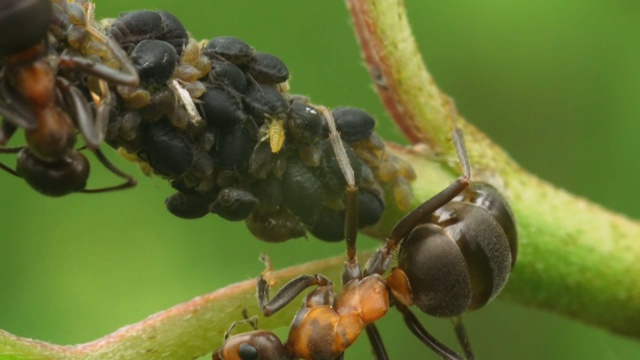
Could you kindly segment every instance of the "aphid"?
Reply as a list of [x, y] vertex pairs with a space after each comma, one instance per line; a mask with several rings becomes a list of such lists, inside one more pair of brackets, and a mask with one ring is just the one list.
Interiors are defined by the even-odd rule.
[[321, 183], [311, 171], [296, 158], [290, 158], [283, 178], [283, 186], [286, 191], [284, 192], [283, 205], [305, 222], [311, 222], [322, 207], [324, 202], [324, 194]]
[[164, 84], [172, 75], [177, 63], [177, 54], [174, 47], [165, 41], [157, 40], [144, 40], [137, 44], [130, 56], [131, 61], [139, 75], [141, 84], [147, 86]]
[[[47, 46], [48, 28], [51, 23], [65, 23], [64, 19], [53, 19], [52, 3], [48, 0], [4, 1], [0, 18], [0, 29], [4, 29], [5, 33], [16, 32], [22, 36], [4, 36], [0, 48], [3, 65], [0, 75], [0, 114], [8, 125], [3, 125], [3, 143], [7, 141], [15, 128], [24, 128], [28, 146], [14, 149], [0, 148], [0, 153], [18, 153], [16, 171], [2, 164], [3, 170], [23, 179], [37, 191], [48, 196], [61, 196], [73, 192], [102, 192], [135, 186], [136, 180], [116, 168], [99, 150], [108, 120], [109, 108], [113, 105], [108, 91], [100, 95], [95, 118], [83, 93], [69, 80], [57, 74], [60, 68], [78, 69], [83, 75], [91, 75], [115, 84], [134, 86], [138, 85], [138, 76], [126, 57], [115, 44], [88, 25], [85, 31], [104, 43], [123, 70], [117, 70], [87, 58], [61, 54]], [[76, 126], [83, 136], [89, 149], [95, 153], [101, 163], [114, 174], [125, 179], [125, 184], [99, 189], [85, 189], [89, 173], [89, 163], [85, 156], [74, 148], [76, 141]], [[67, 16], [63, 13], [56, 12], [55, 16]]]
[[[319, 142], [319, 147], [322, 154], [321, 164], [319, 174], [320, 174], [319, 178], [325, 186], [329, 188], [332, 192], [339, 193], [347, 185], [343, 173], [342, 175], [340, 160], [333, 149], [332, 141], [330, 139], [326, 139]], [[346, 158], [348, 162], [353, 170], [355, 179], [355, 183], [359, 183], [361, 178], [361, 170], [362, 164], [357, 156], [348, 144], [341, 139], [337, 139], [337, 141], [341, 142], [345, 150]]]
[[[497, 295], [505, 284], [516, 258], [517, 242], [515, 223], [508, 205], [502, 196], [492, 187], [483, 183], [470, 183], [470, 168], [461, 129], [454, 127], [453, 139], [464, 173], [449, 186], [410, 212], [396, 224], [383, 247], [369, 259], [363, 271], [359, 267], [356, 256], [357, 222], [357, 187], [348, 172], [348, 163], [342, 162], [347, 180], [344, 237], [347, 241], [347, 259], [342, 276], [343, 287], [341, 294], [336, 294], [330, 280], [322, 275], [302, 275], [290, 281], [271, 299], [269, 294], [271, 263], [267, 257], [263, 257], [267, 269], [259, 276], [257, 287], [259, 307], [265, 316], [271, 316], [283, 308], [309, 287], [316, 286], [306, 297], [291, 326], [287, 341], [283, 344], [268, 332], [258, 330], [230, 337], [227, 333], [221, 349], [214, 353], [214, 359], [257, 359], [268, 354], [276, 354], [278, 359], [343, 359], [345, 350], [358, 338], [362, 330], [366, 331], [376, 359], [389, 359], [382, 339], [375, 325], [376, 321], [386, 314], [390, 306], [394, 306], [400, 311], [407, 326], [414, 335], [443, 359], [473, 359], [474, 355], [460, 316], [465, 310], [480, 308]], [[428, 333], [408, 307], [415, 304], [422, 311], [434, 316], [454, 317], [454, 330], [464, 353], [462, 357]], [[392, 251], [399, 247], [398, 264], [387, 277], [382, 277], [388, 269]], [[340, 150], [338, 158], [346, 157]]]
[[[353, 142], [363, 140], [369, 138], [373, 132], [375, 124], [375, 119], [368, 113], [360, 109], [352, 107], [339, 107], [332, 110], [336, 125], [342, 139], [349, 142]], [[326, 134], [328, 134], [328, 130], [326, 127], [324, 130]]]
[[306, 230], [302, 223], [292, 214], [284, 209], [279, 210], [271, 213], [262, 213], [256, 210], [245, 220], [247, 227], [252, 234], [261, 240], [274, 243], [284, 241], [295, 238], [306, 237]]
[[241, 125], [228, 128], [224, 128], [220, 131], [212, 152], [212, 156], [217, 166], [228, 169], [246, 169], [250, 157], [256, 144], [256, 140], [254, 140], [247, 129]]
[[212, 66], [208, 76], [209, 78], [209, 82], [214, 85], [220, 85], [226, 89], [231, 90], [238, 94], [242, 94], [246, 91], [248, 84], [245, 73], [235, 65], [227, 61], [219, 60], [212, 60]]
[[322, 126], [324, 120], [316, 108], [310, 105], [297, 102], [291, 102], [291, 115], [287, 118], [286, 127], [293, 138], [302, 143], [313, 143], [320, 137]]
[[188, 195], [181, 192], [177, 192], [165, 200], [165, 204], [170, 213], [178, 217], [185, 219], [195, 219], [203, 217], [209, 213], [209, 200], [200, 196]]
[[221, 58], [230, 62], [236, 65], [248, 63], [252, 57], [254, 52], [253, 48], [243, 41], [237, 38], [229, 36], [222, 36], [214, 38], [208, 42], [203, 51], [204, 54], [212, 60]]
[[194, 161], [195, 154], [192, 146], [185, 136], [166, 122], [161, 120], [148, 126], [144, 132], [144, 136], [146, 147], [146, 154], [149, 164], [159, 173], [170, 178], [177, 178], [184, 174]]
[[273, 153], [278, 153], [282, 148], [284, 144], [285, 140], [284, 121], [280, 119], [274, 119], [268, 118], [268, 123], [269, 123], [267, 136], [269, 140], [270, 148]]
[[260, 126], [267, 118], [276, 119], [285, 119], [289, 110], [289, 104], [279, 92], [271, 86], [259, 84], [261, 85], [250, 85], [243, 99], [248, 109], [254, 116]]
[[109, 33], [127, 53], [130, 53], [137, 44], [144, 40], [161, 40], [171, 44], [174, 48], [178, 56], [181, 56], [184, 49], [187, 45], [189, 37], [187, 32], [181, 22], [172, 14], [162, 11], [139, 10], [122, 14], [119, 18], [115, 20], [109, 29]]
[[276, 160], [277, 155], [271, 150], [273, 150], [269, 143], [264, 141], [260, 141], [255, 147], [250, 157], [248, 167], [248, 173], [252, 176], [258, 179], [265, 179], [273, 167]]
[[283, 61], [271, 54], [258, 52], [255, 52], [248, 65], [247, 72], [253, 79], [259, 83], [274, 85], [287, 81], [289, 77], [289, 71]]
[[212, 213], [215, 213], [227, 220], [232, 221], [238, 221], [243, 220], [249, 216], [258, 204], [259, 200], [250, 192], [246, 190], [237, 188], [226, 188], [221, 190], [216, 199], [210, 206], [209, 209]]
[[202, 116], [209, 126], [216, 128], [224, 128], [231, 127], [237, 124], [242, 124], [246, 117], [242, 110], [242, 106], [239, 99], [235, 96], [221, 89], [215, 88], [210, 88], [200, 97], [197, 106]]

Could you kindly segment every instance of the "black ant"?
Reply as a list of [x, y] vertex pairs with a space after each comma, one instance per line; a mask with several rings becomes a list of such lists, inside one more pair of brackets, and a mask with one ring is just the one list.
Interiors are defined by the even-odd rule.
[[[16, 171], [0, 163], [0, 168], [24, 180], [37, 191], [50, 196], [61, 196], [73, 192], [95, 193], [134, 187], [137, 182], [132, 177], [116, 168], [99, 149], [113, 101], [106, 83], [129, 86], [138, 86], [138, 75], [121, 49], [110, 39], [101, 34], [88, 22], [86, 26], [86, 32], [104, 43], [121, 67], [120, 71], [86, 58], [58, 53], [49, 45], [49, 28], [55, 24], [65, 23], [64, 19], [57, 19], [67, 14], [54, 12], [51, 0], [13, 0], [4, 2], [0, 22], [3, 35], [15, 32], [16, 36], [4, 36], [0, 44], [0, 58], [1, 62], [0, 79], [0, 114], [3, 118], [0, 134], [0, 146], [4, 146], [19, 127], [25, 130], [27, 146], [18, 148], [0, 148], [0, 153], [18, 153]], [[76, 127], [82, 133], [88, 147], [108, 170], [127, 181], [123, 184], [99, 189], [85, 189], [89, 173], [89, 163], [85, 156], [74, 148], [76, 141]], [[68, 79], [57, 74], [60, 68], [74, 69], [98, 78], [102, 98], [97, 100], [98, 104], [95, 118], [83, 92]]]
[[[347, 244], [347, 259], [342, 276], [343, 290], [337, 295], [330, 280], [322, 275], [302, 275], [287, 283], [273, 298], [269, 300], [269, 282], [266, 278], [272, 268], [268, 258], [263, 258], [267, 267], [258, 279], [257, 290], [258, 302], [263, 314], [269, 316], [282, 309], [308, 287], [318, 286], [304, 298], [302, 308], [293, 320], [287, 341], [284, 345], [269, 331], [255, 331], [230, 337], [226, 334], [222, 348], [213, 354], [213, 359], [342, 359], [345, 351], [365, 329], [377, 360], [388, 359], [387, 353], [374, 322], [384, 316], [390, 306], [395, 306], [402, 314], [406, 324], [414, 335], [443, 359], [475, 358], [460, 316], [464, 311], [484, 306], [501, 291], [515, 262], [517, 250], [517, 238], [514, 218], [506, 201], [491, 185], [470, 181], [470, 167], [462, 132], [454, 123], [453, 140], [462, 169], [463, 174], [450, 185], [409, 213], [396, 224], [386, 242], [367, 262], [364, 271], [360, 270], [356, 257], [357, 217], [357, 187], [350, 176], [348, 162], [340, 161], [348, 184], [346, 191], [347, 205], [345, 224], [345, 236]], [[453, 318], [454, 330], [464, 353], [464, 358], [436, 339], [424, 328], [408, 306], [415, 304], [423, 312], [435, 316]], [[398, 264], [386, 278], [381, 277], [389, 268], [392, 252], [398, 247]], [[457, 114], [451, 101], [452, 122]]]

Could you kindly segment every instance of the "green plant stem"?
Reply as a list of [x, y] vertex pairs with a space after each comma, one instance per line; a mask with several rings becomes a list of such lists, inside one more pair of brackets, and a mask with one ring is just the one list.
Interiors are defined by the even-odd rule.
[[[528, 173], [515, 163], [509, 156], [482, 133], [458, 116], [457, 123], [465, 131], [470, 160], [476, 174], [474, 178], [500, 183], [504, 188], [517, 218], [520, 241], [519, 259], [503, 297], [524, 304], [550, 310], [625, 335], [640, 339], [640, 225], [632, 220], [556, 188]], [[451, 128], [447, 126], [450, 112], [446, 95], [442, 93], [427, 70], [412, 34], [403, 1], [365, 0], [347, 0], [362, 51], [377, 90], [387, 109], [408, 139], [415, 143], [427, 143], [433, 148], [451, 156], [452, 148], [447, 135]], [[430, 174], [419, 174], [416, 190], [422, 189], [422, 183]], [[425, 199], [425, 195], [420, 193], [418, 198]]]
[[[504, 152], [470, 124], [459, 118], [457, 123], [464, 130], [475, 179], [481, 178], [502, 185], [517, 218], [520, 243], [518, 262], [507, 287], [500, 296], [504, 299], [548, 310], [632, 337], [640, 339], [640, 224], [554, 187], [523, 170]], [[352, 0], [348, 2], [365, 57], [383, 101], [413, 143], [425, 142], [442, 154], [434, 158], [433, 152], [389, 146], [389, 151], [414, 164], [419, 179], [414, 187], [414, 204], [429, 198], [453, 180], [458, 173], [447, 164], [455, 160], [449, 140], [448, 103], [425, 68], [412, 36], [401, 1]], [[120, 359], [193, 358], [211, 351], [220, 345], [223, 333], [233, 321], [238, 320], [243, 307], [255, 309], [255, 280], [250, 280], [232, 285], [166, 310], [90, 343], [73, 346], [56, 345], [18, 337], [0, 330], [0, 359]], [[345, 257], [339, 256], [275, 272], [273, 277], [280, 279], [280, 284], [297, 275], [308, 273], [322, 273], [337, 280]], [[397, 209], [390, 209], [381, 223], [368, 232], [382, 239], [402, 214]], [[291, 305], [275, 316], [259, 323], [261, 328], [287, 326], [297, 308]]]

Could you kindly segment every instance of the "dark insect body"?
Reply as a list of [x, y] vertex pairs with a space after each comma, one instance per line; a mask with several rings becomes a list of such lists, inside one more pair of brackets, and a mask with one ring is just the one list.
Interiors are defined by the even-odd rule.
[[[290, 73], [283, 60], [272, 54], [257, 51], [239, 38], [223, 36], [199, 42], [189, 36], [179, 19], [163, 11], [140, 10], [121, 14], [120, 18], [101, 21], [102, 30], [111, 35], [126, 52], [141, 80], [138, 86], [123, 86], [119, 82], [109, 81], [116, 105], [109, 118], [106, 141], [126, 158], [137, 162], [146, 175], [156, 174], [181, 185], [180, 190], [165, 202], [169, 211], [180, 218], [198, 218], [205, 215], [204, 208], [226, 219], [244, 220], [258, 238], [265, 241], [282, 242], [288, 238], [306, 237], [307, 230], [323, 241], [340, 241], [345, 210], [343, 189], [346, 184], [329, 141], [326, 116], [304, 96], [290, 95], [288, 81]], [[376, 224], [389, 203], [405, 209], [411, 197], [410, 183], [414, 174], [397, 170], [411, 167], [386, 152], [384, 144], [374, 132], [375, 119], [362, 110], [346, 107], [333, 110], [341, 140], [356, 176], [355, 183], [363, 189], [360, 204], [367, 207], [358, 228]], [[234, 188], [234, 194], [245, 194], [241, 209], [222, 207], [221, 193]], [[276, 231], [265, 223], [267, 218], [289, 229]], [[55, 32], [70, 25], [58, 20]], [[108, 64], [113, 62], [113, 56], [102, 56]]]

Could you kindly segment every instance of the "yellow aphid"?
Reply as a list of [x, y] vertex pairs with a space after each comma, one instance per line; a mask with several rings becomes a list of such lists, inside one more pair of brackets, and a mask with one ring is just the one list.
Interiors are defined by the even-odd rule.
[[120, 156], [128, 161], [136, 163], [138, 167], [143, 174], [148, 177], [152, 177], [153, 171], [151, 165], [142, 159], [135, 153], [130, 153], [123, 148], [121, 146], [117, 151]]
[[406, 212], [411, 210], [411, 201], [413, 196], [411, 187], [408, 181], [404, 177], [399, 177], [393, 185], [392, 189], [393, 193], [393, 197], [395, 201], [396, 206], [402, 211]]
[[268, 134], [269, 141], [271, 150], [273, 153], [277, 153], [281, 150], [284, 143], [285, 137], [284, 125], [284, 121], [279, 119], [272, 119], [269, 125]]

